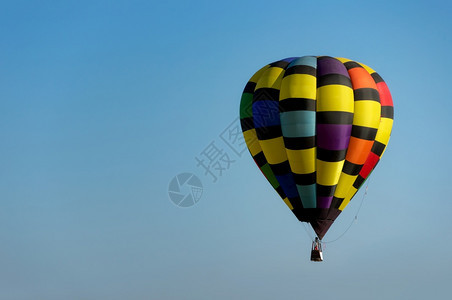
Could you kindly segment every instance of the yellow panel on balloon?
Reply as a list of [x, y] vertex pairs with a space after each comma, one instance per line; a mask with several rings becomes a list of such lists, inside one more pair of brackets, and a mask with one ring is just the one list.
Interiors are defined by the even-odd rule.
[[252, 156], [254, 156], [258, 153], [262, 151], [260, 144], [259, 144], [255, 129], [251, 129], [249, 130], [243, 132], [243, 133], [246, 144]]
[[283, 199], [283, 200], [288, 207], [292, 210], [293, 210], [293, 206], [292, 205], [288, 199], [287, 197]]
[[259, 89], [260, 88], [272, 88], [279, 89], [284, 72], [284, 70], [280, 68], [275, 67], [271, 67], [266, 70], [265, 71], [259, 79], [256, 86], [255, 90]]
[[258, 81], [262, 75], [270, 66], [271, 65], [267, 65], [265, 66], [259, 70], [250, 78], [249, 82], [256, 82], [254, 83], [258, 82]]
[[339, 85], [334, 84], [322, 86], [317, 89], [317, 99], [321, 99], [317, 103], [317, 112], [328, 111], [333, 111], [354, 112], [354, 98], [353, 89], [349, 87], [344, 85]]
[[307, 174], [315, 172], [316, 154], [316, 148], [309, 148], [311, 149], [294, 150], [286, 149], [287, 155], [291, 168], [292, 172], [298, 174]]
[[337, 186], [335, 192], [334, 196], [338, 198], [345, 198], [350, 188], [353, 184], [354, 183], [356, 178], [357, 178], [357, 175], [350, 175], [342, 172]]
[[381, 118], [380, 126], [379, 126], [375, 140], [385, 145], [387, 145], [388, 142], [390, 137], [391, 131], [393, 124], [393, 119], [385, 118]]
[[354, 196], [357, 191], [358, 190], [354, 187], [352, 185], [348, 192], [346, 197], [338, 209], [342, 211], [348, 204], [353, 196]]
[[278, 164], [283, 162], [287, 160], [287, 157], [286, 152], [284, 146], [284, 142], [282, 137], [278, 137], [276, 138], [265, 140], [259, 140], [259, 143], [266, 157], [269, 164]]
[[338, 182], [344, 162], [344, 160], [337, 162], [327, 162], [317, 159], [317, 184], [319, 184], [329, 186], [336, 185]]
[[361, 63], [359, 64], [370, 74], [375, 73], [375, 71], [371, 68], [366, 65], [365, 65]]
[[316, 99], [316, 77], [306, 74], [293, 74], [283, 78], [280, 91], [280, 98], [281, 100], [289, 98], [301, 98]]
[[343, 63], [345, 63], [351, 61], [351, 60], [344, 58], [339, 57], [335, 57], [336, 59]]
[[353, 120], [353, 125], [374, 128], [378, 128], [380, 123], [381, 106], [379, 102], [368, 100], [361, 100], [359, 101], [355, 101], [355, 112]]

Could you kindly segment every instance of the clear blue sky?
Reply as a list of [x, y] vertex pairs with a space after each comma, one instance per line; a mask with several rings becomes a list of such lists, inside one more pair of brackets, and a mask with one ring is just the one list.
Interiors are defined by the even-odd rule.
[[[2, 1], [0, 25], [0, 299], [296, 299], [429, 299], [431, 294], [444, 299], [450, 295], [452, 233], [451, 122], [452, 105], [450, 100], [452, 43], [450, 37], [452, 5], [447, 1], [314, 1], [88, 1]], [[389, 147], [370, 180], [368, 192], [355, 225], [340, 240], [326, 245], [324, 263], [309, 262], [310, 237], [264, 179], [248, 155], [237, 156], [221, 141], [220, 134], [237, 118], [241, 92], [249, 77], [263, 65], [281, 58], [307, 55], [343, 56], [374, 67], [390, 86], [395, 106], [395, 122]], [[183, 209], [170, 202], [167, 191], [170, 180], [181, 172], [193, 172], [204, 182], [203, 196], [195, 206]], [[235, 160], [215, 183], [195, 163], [200, 154], [212, 141]], [[361, 192], [334, 224], [324, 240], [337, 238], [353, 219], [360, 204]]]

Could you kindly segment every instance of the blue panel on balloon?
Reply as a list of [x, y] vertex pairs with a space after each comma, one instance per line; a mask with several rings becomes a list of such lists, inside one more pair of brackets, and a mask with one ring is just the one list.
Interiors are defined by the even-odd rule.
[[304, 208], [316, 208], [316, 184], [311, 184], [313, 185], [303, 185], [305, 186], [297, 185], [297, 187], [298, 191]]
[[262, 100], [252, 103], [252, 110], [254, 122], [254, 126], [257, 128], [261, 127], [278, 126], [280, 125], [279, 106], [279, 102], [272, 100]]
[[280, 184], [284, 192], [288, 198], [293, 198], [298, 197], [298, 191], [294, 180], [292, 174], [288, 173], [290, 174], [280, 175], [275, 175], [275, 176], [277, 180]]
[[309, 137], [315, 135], [316, 125], [316, 112], [312, 111], [292, 111], [288, 112], [282, 112], [280, 116], [282, 132], [285, 137]]
[[288, 67], [289, 68], [293, 66], [300, 65], [310, 66], [314, 68], [318, 67], [317, 66], [317, 58], [313, 56], [305, 56], [296, 59], [292, 61]]

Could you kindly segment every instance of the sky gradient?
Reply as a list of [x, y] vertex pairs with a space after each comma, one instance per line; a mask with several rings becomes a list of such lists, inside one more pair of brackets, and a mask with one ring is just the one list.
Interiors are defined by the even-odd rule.
[[[0, 299], [113, 299], [392, 299], [448, 298], [452, 259], [448, 253], [452, 246], [451, 129], [452, 106], [449, 95], [452, 45], [450, 37], [452, 5], [447, 1], [413, 1], [408, 5], [390, 1], [309, 1], [230, 1], [224, 2], [204, 1], [4, 1], [0, 13], [0, 137]], [[324, 245], [324, 263], [309, 262], [311, 238], [260, 173], [248, 153], [235, 152], [225, 141], [225, 132], [236, 124], [242, 90], [252, 74], [266, 64], [289, 56], [322, 55], [345, 57], [369, 65], [383, 77], [391, 90], [395, 111], [393, 133], [385, 154], [368, 182], [368, 193], [360, 206], [364, 191], [358, 193], [324, 238], [332, 242], [346, 230], [360, 208], [357, 220], [340, 240]], [[179, 208], [170, 201], [167, 189], [173, 177], [183, 172], [194, 173], [203, 183], [203, 195], [193, 207]], [[226, 169], [215, 177], [205, 173], [196, 160], [213, 143], [229, 160]]]

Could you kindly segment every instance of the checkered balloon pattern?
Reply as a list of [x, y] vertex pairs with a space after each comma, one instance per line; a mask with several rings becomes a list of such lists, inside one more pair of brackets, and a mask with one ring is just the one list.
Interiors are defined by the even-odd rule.
[[368, 66], [348, 59], [323, 56], [306, 56], [288, 58], [266, 65], [255, 73], [247, 83], [241, 98], [240, 111], [241, 126], [248, 149], [256, 164], [279, 195], [300, 221], [310, 223], [319, 238], [322, 239], [332, 224], [354, 196], [376, 166], [384, 153], [390, 137], [394, 113], [392, 97], [386, 84], [380, 75]]

